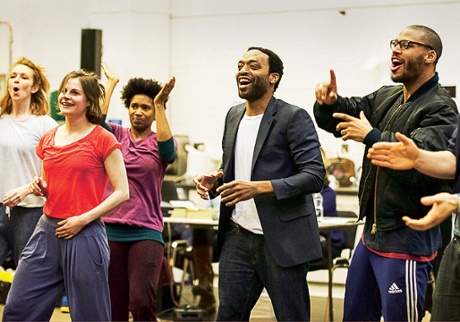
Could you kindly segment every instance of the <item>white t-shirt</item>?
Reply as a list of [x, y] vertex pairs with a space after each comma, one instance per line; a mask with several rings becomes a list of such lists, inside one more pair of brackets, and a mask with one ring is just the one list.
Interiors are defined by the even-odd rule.
[[[36, 154], [35, 147], [44, 133], [58, 125], [56, 121], [47, 115], [42, 116], [30, 115], [27, 119], [21, 120], [16, 120], [7, 115], [0, 117], [0, 196], [1, 198], [10, 190], [30, 183], [35, 176], [41, 176], [41, 161]], [[30, 193], [18, 206], [31, 208], [32, 207], [41, 207], [44, 203], [44, 198], [35, 196]]]
[[[235, 154], [235, 180], [245, 180], [250, 181], [251, 177], [253, 156], [256, 140], [263, 114], [255, 116], [244, 116], [240, 123], [236, 139]], [[237, 203], [232, 215], [232, 220], [251, 232], [258, 234], [263, 234], [263, 232], [255, 203], [253, 197], [251, 199]]]

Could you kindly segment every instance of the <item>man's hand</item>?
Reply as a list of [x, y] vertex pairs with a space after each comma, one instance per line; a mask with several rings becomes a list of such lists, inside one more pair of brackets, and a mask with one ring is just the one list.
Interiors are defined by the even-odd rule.
[[351, 139], [357, 142], [362, 142], [366, 136], [373, 128], [370, 123], [365, 116], [363, 110], [360, 113], [360, 118], [356, 118], [344, 113], [334, 113], [332, 117], [337, 118], [344, 120], [346, 122], [341, 122], [337, 125], [336, 130], [342, 134], [342, 140], [347, 141], [345, 140]]
[[322, 82], [317, 84], [315, 88], [315, 92], [316, 100], [320, 105], [333, 105], [337, 100], [337, 89], [336, 78], [334, 70], [330, 69], [330, 81], [328, 82]]
[[223, 172], [219, 170], [219, 172], [216, 171], [206, 175], [202, 175], [198, 176], [193, 179], [193, 183], [195, 184], [198, 195], [203, 199], [208, 200], [209, 196], [208, 191], [214, 189], [217, 183], [217, 180], [223, 176]]
[[264, 194], [273, 193], [273, 187], [270, 181], [254, 181], [236, 180], [229, 183], [224, 184], [215, 190], [221, 195], [221, 202], [228, 206], [233, 206], [239, 202], [242, 201], [248, 200], [260, 194]]
[[419, 154], [418, 148], [412, 139], [400, 133], [396, 133], [395, 135], [399, 142], [379, 142], [374, 144], [368, 151], [367, 157], [372, 160], [371, 161], [373, 165], [390, 168], [394, 170], [406, 170], [414, 168]]
[[416, 219], [412, 219], [406, 216], [402, 218], [406, 225], [415, 230], [427, 230], [440, 224], [442, 221], [453, 213], [456, 213], [458, 208], [458, 196], [455, 194], [451, 194], [444, 192], [433, 196], [429, 196], [421, 198], [422, 204], [428, 206], [432, 205], [432, 207], [425, 217], [417, 220]]

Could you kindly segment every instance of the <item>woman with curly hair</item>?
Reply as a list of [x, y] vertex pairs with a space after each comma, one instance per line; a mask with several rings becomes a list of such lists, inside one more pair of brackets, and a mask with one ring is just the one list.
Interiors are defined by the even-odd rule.
[[[155, 80], [140, 78], [131, 78], [123, 88], [121, 98], [128, 111], [131, 126], [127, 128], [116, 124], [108, 124], [111, 131], [120, 143], [127, 171], [130, 194], [129, 200], [103, 217], [106, 226], [110, 249], [109, 285], [110, 289], [113, 321], [128, 321], [130, 311], [134, 321], [156, 321], [158, 294], [157, 294], [164, 254], [164, 245], [162, 234], [164, 225], [161, 207], [161, 189], [167, 167], [176, 157], [176, 143], [171, 132], [165, 113], [165, 103], [175, 83], [174, 76], [163, 86]], [[105, 73], [109, 81], [117, 76], [108, 69], [107, 65], [103, 65]], [[156, 131], [152, 131], [152, 124], [156, 120]], [[106, 194], [113, 190], [109, 184]]]

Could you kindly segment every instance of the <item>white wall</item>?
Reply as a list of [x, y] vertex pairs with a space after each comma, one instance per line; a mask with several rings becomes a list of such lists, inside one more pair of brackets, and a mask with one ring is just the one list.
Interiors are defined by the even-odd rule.
[[[175, 0], [172, 9], [174, 14], [172, 27], [172, 71], [178, 78], [178, 86], [174, 94], [174, 111], [172, 121], [175, 132], [189, 133], [194, 141], [203, 141], [218, 157], [220, 152], [221, 136], [225, 113], [231, 105], [240, 102], [234, 77], [238, 60], [247, 48], [252, 45], [268, 47], [278, 53], [284, 62], [285, 72], [276, 96], [306, 109], [311, 113], [314, 100], [314, 87], [320, 81], [329, 79], [329, 68], [335, 68], [338, 80], [338, 88], [341, 95], [364, 95], [376, 89], [381, 85], [391, 83], [389, 70], [390, 58], [389, 40], [397, 37], [401, 29], [410, 24], [425, 24], [437, 30], [444, 41], [445, 49], [438, 68], [442, 85], [456, 85], [460, 76], [457, 55], [459, 51], [458, 33], [460, 26], [455, 20], [460, 8], [459, 3], [425, 4], [401, 5], [401, 1], [374, 7], [367, 4], [346, 10], [345, 15], [339, 13], [340, 7], [333, 3], [352, 3], [347, 1], [228, 1], [224, 3], [210, 0], [195, 1]], [[320, 139], [329, 156], [333, 157], [340, 153], [342, 141], [319, 129]], [[359, 165], [362, 155], [362, 145], [351, 142], [349, 150], [352, 157]], [[330, 4], [328, 8], [312, 7]]]
[[[102, 29], [103, 57], [112, 69], [120, 74], [120, 82], [112, 100], [113, 104], [109, 112], [109, 118], [125, 118], [124, 123], [128, 125], [127, 113], [119, 98], [121, 89], [130, 77], [151, 77], [162, 81], [167, 80], [170, 74], [169, 46], [170, 40], [170, 23], [169, 2], [162, 0], [138, 0], [134, 1], [114, 0], [46, 0], [42, 1], [26, 0], [0, 0], [0, 21], [8, 21], [13, 27], [13, 62], [20, 56], [25, 56], [45, 67], [53, 90], [57, 90], [64, 75], [70, 71], [80, 68], [81, 28]], [[8, 68], [5, 63], [8, 59], [5, 45], [7, 34], [7, 27], [0, 24], [0, 74], [6, 73]], [[105, 76], [101, 79], [105, 83]]]
[[[80, 41], [82, 28], [103, 28], [103, 57], [113, 69], [119, 72], [121, 80], [112, 102], [109, 118], [122, 118], [127, 126], [126, 112], [119, 101], [119, 91], [131, 76], [152, 77], [164, 82], [172, 75], [177, 76], [177, 84], [168, 103], [169, 118], [174, 134], [189, 134], [192, 142], [204, 142], [209, 153], [215, 158], [219, 158], [224, 116], [229, 107], [240, 102], [234, 77], [238, 60], [248, 47], [254, 45], [270, 48], [279, 54], [285, 65], [285, 73], [276, 96], [304, 108], [311, 113], [314, 100], [314, 88], [317, 82], [328, 79], [330, 68], [335, 68], [340, 95], [364, 95], [384, 84], [390, 83], [388, 68], [390, 57], [389, 40], [395, 38], [401, 29], [410, 24], [424, 24], [436, 30], [444, 41], [444, 51], [438, 69], [442, 85], [458, 85], [460, 76], [458, 59], [460, 23], [456, 20], [460, 12], [460, 1], [396, 0], [363, 1], [353, 0], [318, 1], [300, 0], [230, 0], [226, 1], [206, 0], [82, 0], [78, 1], [68, 0], [0, 0], [0, 21], [7, 21], [12, 24], [14, 33], [13, 60], [24, 55], [45, 66], [54, 90], [67, 72], [80, 67]], [[320, 139], [329, 157], [333, 157], [340, 153], [342, 141], [319, 129]], [[7, 42], [8, 33], [5, 25], [0, 25], [0, 73], [6, 73], [5, 63], [8, 59]], [[362, 145], [351, 142], [349, 149], [353, 160], [360, 164]]]

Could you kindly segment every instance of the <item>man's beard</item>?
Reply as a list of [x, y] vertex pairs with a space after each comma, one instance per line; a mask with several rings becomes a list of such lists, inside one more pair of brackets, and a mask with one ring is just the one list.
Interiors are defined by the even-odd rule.
[[267, 87], [268, 77], [265, 77], [263, 80], [259, 78], [256, 79], [253, 84], [251, 89], [247, 92], [245, 93], [241, 93], [243, 92], [239, 91], [239, 97], [248, 101], [254, 101], [259, 99], [264, 96], [267, 91]]
[[421, 56], [416, 59], [410, 60], [409, 60], [406, 65], [403, 73], [399, 75], [392, 75], [391, 78], [394, 82], [399, 83], [403, 83], [403, 84], [407, 83], [412, 80], [419, 77], [422, 73], [424, 62], [424, 58]]

